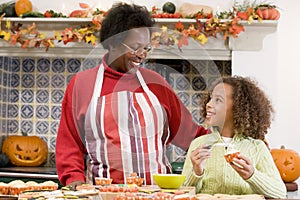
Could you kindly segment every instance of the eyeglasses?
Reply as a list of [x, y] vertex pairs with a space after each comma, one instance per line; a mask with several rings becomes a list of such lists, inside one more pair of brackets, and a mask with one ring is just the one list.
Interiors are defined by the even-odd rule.
[[130, 53], [133, 55], [139, 55], [150, 52], [153, 49], [152, 46], [149, 45], [145, 47], [136, 49], [136, 50], [125, 44], [125, 43], [122, 42], [120, 43], [131, 51]]

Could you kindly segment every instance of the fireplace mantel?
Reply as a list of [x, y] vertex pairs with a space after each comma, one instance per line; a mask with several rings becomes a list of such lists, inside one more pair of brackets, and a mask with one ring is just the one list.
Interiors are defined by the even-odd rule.
[[[208, 59], [219, 60], [231, 60], [231, 55], [232, 51], [257, 51], [262, 49], [264, 37], [269, 34], [276, 32], [278, 23], [278, 21], [266, 20], [262, 22], [254, 21], [250, 24], [246, 21], [240, 21], [244, 25], [245, 31], [240, 33], [237, 38], [230, 37], [228, 40], [224, 41], [221, 35], [217, 38], [209, 37], [207, 44], [202, 45], [196, 42], [191, 42], [195, 45], [184, 46], [180, 52], [176, 46], [170, 47], [161, 47], [154, 50], [150, 57], [156, 59], [176, 59], [180, 58], [198, 60]], [[102, 55], [106, 52], [98, 44], [96, 48], [89, 44], [83, 43], [69, 43], [65, 45], [61, 42], [55, 44], [55, 48], [50, 48], [46, 53], [45, 48], [29, 48], [23, 49], [18, 45], [13, 46], [1, 39], [0, 40], [0, 56], [40, 56], [55, 57], [59, 56], [70, 57], [76, 57], [97, 56]], [[39, 31], [46, 34], [48, 36], [52, 36], [55, 31], [61, 31], [68, 27], [79, 28], [83, 25], [91, 24], [91, 18], [9, 18], [4, 18], [1, 25], [4, 26], [6, 20], [23, 24], [24, 27], [33, 23], [36, 23]], [[192, 23], [195, 23], [195, 19], [155, 19], [157, 28], [166, 25], [171, 31], [179, 20], [186, 26]]]

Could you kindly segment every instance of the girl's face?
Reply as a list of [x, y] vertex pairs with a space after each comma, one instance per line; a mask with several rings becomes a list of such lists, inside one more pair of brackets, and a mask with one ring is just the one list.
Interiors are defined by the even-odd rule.
[[128, 34], [125, 40], [121, 43], [118, 46], [116, 51], [117, 51], [115, 55], [117, 55], [115, 60], [111, 67], [120, 72], [127, 73], [135, 73], [138, 67], [140, 67], [142, 63], [146, 58], [147, 54], [151, 49], [150, 40], [150, 32], [148, 28], [135, 28], [137, 29], [132, 29], [128, 31]]
[[221, 83], [217, 85], [216, 85], [212, 92], [210, 101], [207, 103], [206, 108], [207, 113], [206, 117], [206, 121], [208, 125], [212, 126], [216, 126], [220, 129], [224, 128], [226, 126], [231, 126], [231, 128], [233, 123], [232, 102], [232, 87], [227, 84]]

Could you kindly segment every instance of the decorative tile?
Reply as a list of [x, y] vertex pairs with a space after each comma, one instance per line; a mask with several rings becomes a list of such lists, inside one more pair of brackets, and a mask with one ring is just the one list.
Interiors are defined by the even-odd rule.
[[53, 106], [51, 110], [51, 118], [55, 120], [59, 120], [60, 119], [61, 111], [61, 106]]
[[187, 74], [190, 73], [191, 69], [191, 65], [189, 61], [185, 60], [183, 60], [182, 62], [181, 60], [182, 72], [183, 74]]
[[194, 76], [192, 80], [192, 86], [195, 91], [202, 91], [206, 89], [206, 83], [203, 77], [201, 76]]
[[86, 60], [85, 58], [82, 62], [82, 65], [83, 69], [81, 70], [85, 70], [90, 69], [97, 66], [99, 64], [99, 60], [98, 62], [97, 59], [86, 58]]
[[3, 70], [0, 70], [0, 83], [2, 87], [3, 85]]
[[19, 131], [19, 124], [18, 120], [9, 120], [8, 123], [8, 133], [18, 133]]
[[51, 125], [50, 131], [52, 135], [57, 135], [59, 125], [59, 121], [53, 121], [52, 120]]
[[218, 67], [217, 66], [214, 61], [208, 61], [207, 65], [208, 69], [208, 72], [209, 76], [221, 76], [221, 72], [220, 72]]
[[40, 58], [39, 60], [38, 58], [37, 65], [37, 69], [39, 72], [43, 72], [45, 73], [50, 71], [50, 64], [51, 64], [49, 59], [47, 58]]
[[36, 117], [39, 119], [44, 119], [48, 118], [49, 114], [49, 107], [45, 105], [38, 105], [36, 108]]
[[192, 73], [195, 74], [199, 74], [204, 75], [202, 74], [207, 74], [208, 69], [207, 64], [207, 60], [193, 60], [192, 62], [191, 60], [192, 68]]
[[34, 109], [32, 105], [22, 105], [21, 108], [21, 117], [25, 119], [28, 119], [33, 117], [34, 113]]
[[28, 134], [33, 132], [33, 121], [29, 120], [22, 120], [21, 123], [21, 132], [27, 133]]
[[190, 97], [188, 93], [186, 92], [178, 92], [177, 95], [180, 99], [182, 102], [186, 107], [189, 106], [190, 102]]
[[29, 89], [24, 89], [21, 93], [21, 99], [22, 103], [32, 103], [34, 99], [34, 95], [33, 90]]
[[11, 72], [16, 73], [16, 72], [20, 72], [21, 67], [20, 66], [20, 59], [17, 57], [12, 57], [11, 70]]
[[11, 75], [11, 79], [10, 83], [11, 87], [17, 88], [18, 86], [19, 88], [20, 82], [20, 78], [19, 74], [14, 73]]
[[48, 88], [49, 86], [50, 79], [48, 75], [46, 74], [39, 74], [37, 77], [36, 81], [38, 89], [39, 88]]
[[22, 63], [22, 68], [23, 72], [31, 73], [34, 72], [35, 66], [35, 60], [30, 58], [25, 58]]
[[190, 83], [188, 78], [184, 76], [178, 76], [176, 80], [175, 81], [176, 85], [176, 89], [181, 90], [189, 90], [190, 86]]
[[194, 121], [200, 124], [203, 123], [203, 120], [201, 116], [200, 117], [200, 113], [199, 109], [194, 109], [190, 112], [192, 113], [192, 117]]
[[2, 96], [2, 98], [3, 102], [8, 102], [8, 93], [6, 88], [2, 88], [1, 92]]
[[6, 118], [7, 116], [7, 104], [2, 103], [1, 105], [0, 103], [0, 106], [1, 110], [0, 108], [1, 113], [0, 113], [2, 118]]
[[1, 133], [7, 133], [7, 120], [3, 119], [0, 121], [1, 122], [0, 124], [2, 126], [0, 127]]
[[48, 103], [49, 101], [49, 94], [48, 90], [45, 90], [41, 89], [37, 91], [36, 94], [36, 101], [39, 103]]
[[2, 65], [3, 65], [3, 70], [6, 71], [10, 71], [10, 69], [9, 69], [11, 65], [11, 57], [4, 57]]
[[56, 143], [56, 137], [51, 137], [50, 140], [50, 149], [55, 149]]
[[46, 121], [41, 121], [39, 120], [36, 124], [36, 129], [35, 133], [40, 135], [40, 134], [44, 135], [48, 134], [49, 130], [49, 123]]
[[22, 87], [26, 88], [30, 88], [34, 87], [35, 83], [34, 75], [32, 74], [23, 74], [21, 83]]
[[17, 118], [19, 114], [19, 106], [14, 104], [9, 104], [8, 107], [8, 117], [11, 118]]
[[2, 79], [3, 78], [2, 82], [3, 80], [3, 86], [7, 86], [5, 87], [9, 86], [11, 77], [10, 74], [6, 73], [3, 73], [2, 77], [3, 75]]
[[61, 103], [64, 96], [64, 91], [59, 89], [56, 89], [52, 91], [51, 94], [51, 99], [53, 103]]
[[199, 102], [200, 104], [199, 100], [200, 102], [201, 94], [199, 93], [195, 93], [191, 95], [191, 98], [192, 106], [197, 107], [199, 107]]
[[54, 88], [63, 88], [65, 85], [65, 78], [63, 74], [54, 74], [51, 78], [51, 86]]
[[19, 101], [19, 91], [16, 89], [12, 89], [9, 91], [8, 102], [15, 103]]
[[54, 59], [52, 62], [52, 71], [55, 73], [61, 73], [65, 71], [65, 61], [62, 59]]
[[4, 61], [4, 57], [2, 56], [0, 56], [0, 69], [2, 69], [4, 64], [3, 65]]
[[73, 58], [71, 59], [69, 59], [67, 63], [67, 71], [71, 73], [75, 73], [79, 71], [80, 69], [81, 64], [80, 60]]

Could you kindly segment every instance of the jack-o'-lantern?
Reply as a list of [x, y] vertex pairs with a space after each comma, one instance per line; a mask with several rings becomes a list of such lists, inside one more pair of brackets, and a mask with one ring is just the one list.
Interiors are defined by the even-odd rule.
[[28, 136], [25, 134], [21, 135], [18, 135], [8, 136], [5, 140], [2, 147], [2, 152], [6, 154], [13, 165], [20, 166], [39, 166], [45, 162], [47, 158], [48, 151], [48, 147], [45, 141], [39, 137], [37, 136]]
[[299, 154], [295, 151], [290, 149], [284, 149], [286, 148], [282, 145], [280, 149], [271, 149], [271, 153], [275, 163], [280, 173], [282, 180], [287, 183], [292, 182], [298, 179], [300, 175], [300, 158]]

